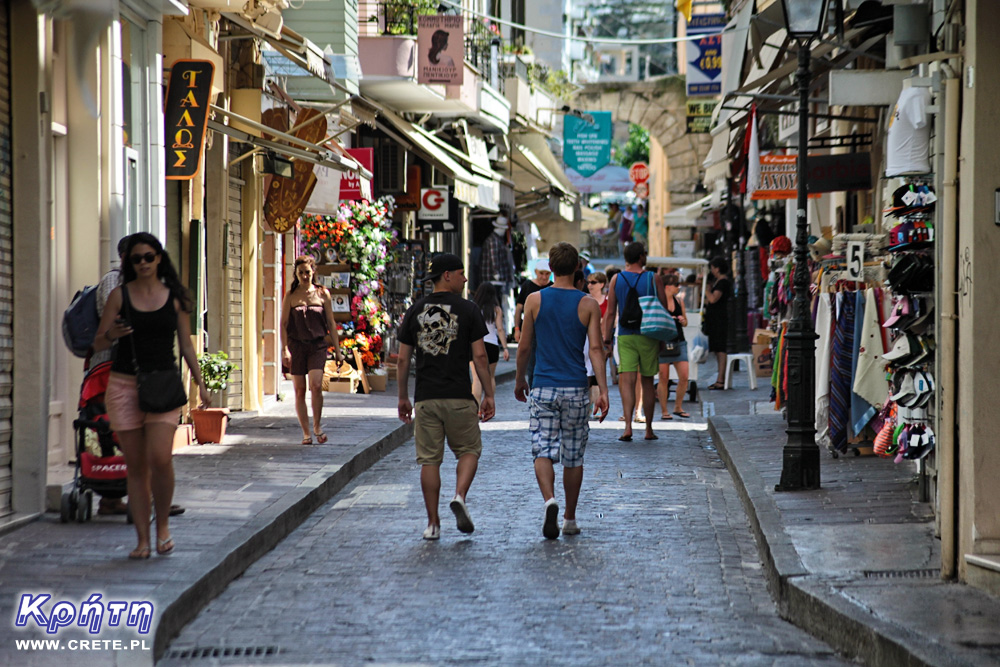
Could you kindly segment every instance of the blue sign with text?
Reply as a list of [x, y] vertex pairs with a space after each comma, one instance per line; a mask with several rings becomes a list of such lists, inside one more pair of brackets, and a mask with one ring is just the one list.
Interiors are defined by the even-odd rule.
[[[721, 93], [722, 71], [722, 38], [720, 34], [709, 34], [711, 35], [687, 42], [687, 96], [717, 95]], [[694, 15], [688, 26], [688, 34], [718, 33], [726, 26], [726, 18], [724, 14], [708, 14], [704, 15]]]
[[573, 169], [584, 177], [589, 177], [610, 162], [613, 130], [611, 111], [602, 111], [586, 114], [593, 118], [593, 122], [587, 122], [590, 120], [569, 115], [564, 117], [564, 159], [566, 166]]

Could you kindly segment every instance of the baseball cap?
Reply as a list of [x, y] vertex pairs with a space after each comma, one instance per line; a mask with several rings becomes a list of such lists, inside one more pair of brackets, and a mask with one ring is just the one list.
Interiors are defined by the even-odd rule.
[[896, 339], [891, 350], [883, 355], [883, 359], [887, 361], [902, 361], [911, 357], [922, 350], [916, 337], [911, 334], [905, 334]]
[[443, 253], [433, 257], [425, 280], [435, 280], [441, 276], [445, 271], [456, 271], [464, 269], [464, 265], [459, 257], [453, 254], [447, 253]]
[[883, 323], [883, 328], [903, 328], [912, 317], [912, 311], [910, 299], [905, 296], [898, 301], [893, 309], [891, 316]]
[[584, 250], [579, 253], [579, 256], [589, 262], [591, 258], [591, 254], [588, 250]]

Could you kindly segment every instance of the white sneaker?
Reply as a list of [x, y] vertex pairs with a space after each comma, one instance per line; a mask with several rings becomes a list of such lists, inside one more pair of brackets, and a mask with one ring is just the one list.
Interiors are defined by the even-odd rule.
[[456, 495], [450, 504], [450, 508], [456, 517], [457, 527], [460, 532], [468, 534], [473, 533], [475, 528], [467, 509], [465, 502], [460, 496]]
[[545, 514], [542, 532], [544, 537], [548, 539], [555, 539], [559, 537], [558, 512], [559, 510], [558, 503], [554, 497], [545, 502]]
[[438, 540], [440, 537], [440, 525], [428, 525], [423, 534], [423, 540]]
[[577, 520], [570, 520], [566, 519], [563, 523], [562, 530], [562, 535], [577, 535], [581, 533], [581, 531], [576, 521]]

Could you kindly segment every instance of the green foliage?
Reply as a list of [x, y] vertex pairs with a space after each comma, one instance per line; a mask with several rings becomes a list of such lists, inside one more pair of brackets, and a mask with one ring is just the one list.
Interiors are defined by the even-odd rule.
[[613, 148], [612, 164], [628, 167], [637, 162], [649, 162], [649, 131], [638, 125], [629, 123], [629, 138], [624, 145], [616, 142]]
[[[385, 34], [396, 35], [416, 35], [418, 16], [437, 14], [438, 0], [390, 0], [384, 4], [385, 26]], [[379, 22], [379, 16], [374, 14], [369, 17], [369, 22]]]
[[240, 369], [235, 363], [229, 361], [226, 353], [220, 351], [214, 354], [206, 353], [199, 355], [198, 359], [202, 377], [208, 390], [213, 393], [226, 389], [232, 372]]

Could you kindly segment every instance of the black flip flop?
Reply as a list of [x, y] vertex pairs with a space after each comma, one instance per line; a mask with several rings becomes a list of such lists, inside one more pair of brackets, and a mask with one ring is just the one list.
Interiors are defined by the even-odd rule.
[[686, 411], [677, 411], [673, 412], [673, 414], [679, 417], [687, 419], [692, 417], [690, 414], [685, 412]]
[[658, 440], [659, 438], [655, 434], [651, 436], [646, 436], [645, 435], [644, 440], [650, 441], [654, 440]]
[[632, 435], [623, 435], [618, 438], [619, 441], [626, 442], [631, 442], [632, 440]]

